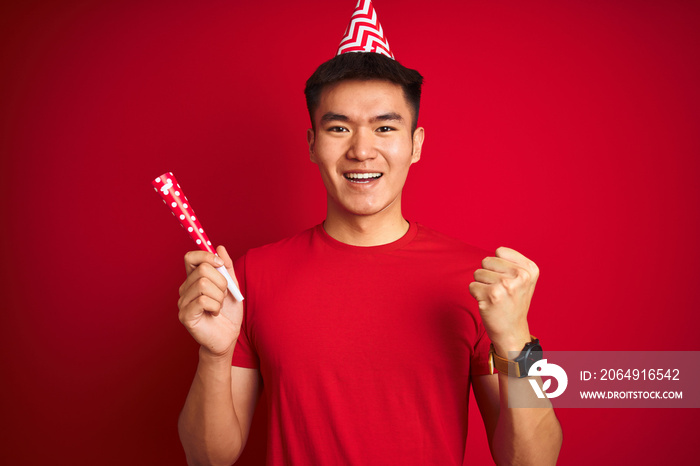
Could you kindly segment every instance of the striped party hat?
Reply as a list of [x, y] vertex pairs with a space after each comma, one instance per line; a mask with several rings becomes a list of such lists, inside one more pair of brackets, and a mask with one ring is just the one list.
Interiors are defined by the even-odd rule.
[[376, 11], [373, 6], [371, 0], [358, 0], [357, 4], [349, 24], [341, 41], [336, 56], [348, 52], [372, 52], [382, 54], [394, 59], [394, 56], [390, 49], [388, 41], [385, 36], [382, 27], [377, 18]]

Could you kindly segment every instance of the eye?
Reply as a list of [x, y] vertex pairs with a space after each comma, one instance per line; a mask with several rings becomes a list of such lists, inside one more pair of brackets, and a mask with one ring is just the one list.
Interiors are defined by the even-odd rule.
[[387, 126], [384, 126], [377, 128], [376, 132], [389, 132], [394, 130], [394, 128], [392, 127]]
[[327, 128], [327, 131], [334, 132], [348, 132], [347, 128], [346, 128], [339, 126], [335, 126]]

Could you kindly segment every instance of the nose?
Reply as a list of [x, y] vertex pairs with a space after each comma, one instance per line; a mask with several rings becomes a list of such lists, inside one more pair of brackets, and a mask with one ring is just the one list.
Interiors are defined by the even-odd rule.
[[374, 140], [372, 131], [368, 129], [359, 129], [354, 134], [352, 138], [350, 147], [347, 153], [347, 157], [359, 161], [363, 161], [375, 158], [376, 156], [376, 151], [374, 145]]

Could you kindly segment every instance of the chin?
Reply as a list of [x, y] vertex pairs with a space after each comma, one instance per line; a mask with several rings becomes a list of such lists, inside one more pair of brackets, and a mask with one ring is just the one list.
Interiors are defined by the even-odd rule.
[[374, 205], [354, 206], [348, 206], [346, 205], [342, 206], [343, 210], [353, 215], [366, 217], [378, 214], [386, 210], [392, 203], [387, 204]]
[[366, 198], [361, 200], [349, 198], [342, 199], [342, 197], [338, 198], [334, 196], [329, 196], [328, 201], [333, 203], [338, 212], [340, 212], [355, 216], [367, 217], [381, 213], [391, 208], [391, 206], [395, 204], [396, 199], [386, 199], [379, 200], [375, 198], [370, 203]]

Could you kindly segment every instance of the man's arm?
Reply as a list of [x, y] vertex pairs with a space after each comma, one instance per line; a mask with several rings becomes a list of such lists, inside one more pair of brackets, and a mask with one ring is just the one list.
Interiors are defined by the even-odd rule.
[[543, 406], [534, 408], [508, 408], [508, 388], [520, 390], [532, 390], [526, 378], [518, 379], [502, 374], [474, 376], [472, 382], [474, 394], [483, 419], [493, 459], [497, 465], [555, 465], [562, 442], [562, 430], [548, 399], [538, 400]]
[[[483, 417], [493, 458], [498, 465], [540, 465], [555, 464], [561, 447], [562, 435], [561, 427], [548, 399], [541, 399], [537, 408], [508, 408], [508, 391], [532, 390], [526, 377], [519, 379], [500, 373], [498, 375], [476, 376], [472, 380], [475, 397]], [[530, 303], [540, 271], [534, 263], [516, 251], [506, 248], [497, 248], [495, 257], [487, 257], [482, 262], [482, 269], [477, 270], [474, 275], [475, 281], [469, 285], [470, 292], [478, 302], [481, 317], [496, 354], [507, 358], [510, 352], [520, 352], [530, 340], [530, 335], [527, 317]]]
[[230, 465], [238, 459], [247, 441], [254, 411], [260, 391], [260, 375], [258, 370], [231, 366], [231, 357], [215, 358], [201, 349], [197, 371], [179, 419], [178, 426], [181, 441], [185, 450], [188, 465]]
[[188, 464], [201, 465], [231, 464], [238, 459], [246, 442], [261, 385], [259, 370], [231, 366], [232, 357], [240, 331], [243, 315], [243, 303], [237, 301], [228, 293], [226, 279], [214, 268], [224, 264], [237, 285], [232, 261], [222, 246], [216, 249], [220, 257], [204, 251], [191, 251], [184, 257], [188, 277], [179, 289], [180, 297], [178, 303], [180, 320], [200, 346], [198, 367], [178, 423], [179, 434], [187, 457]]

